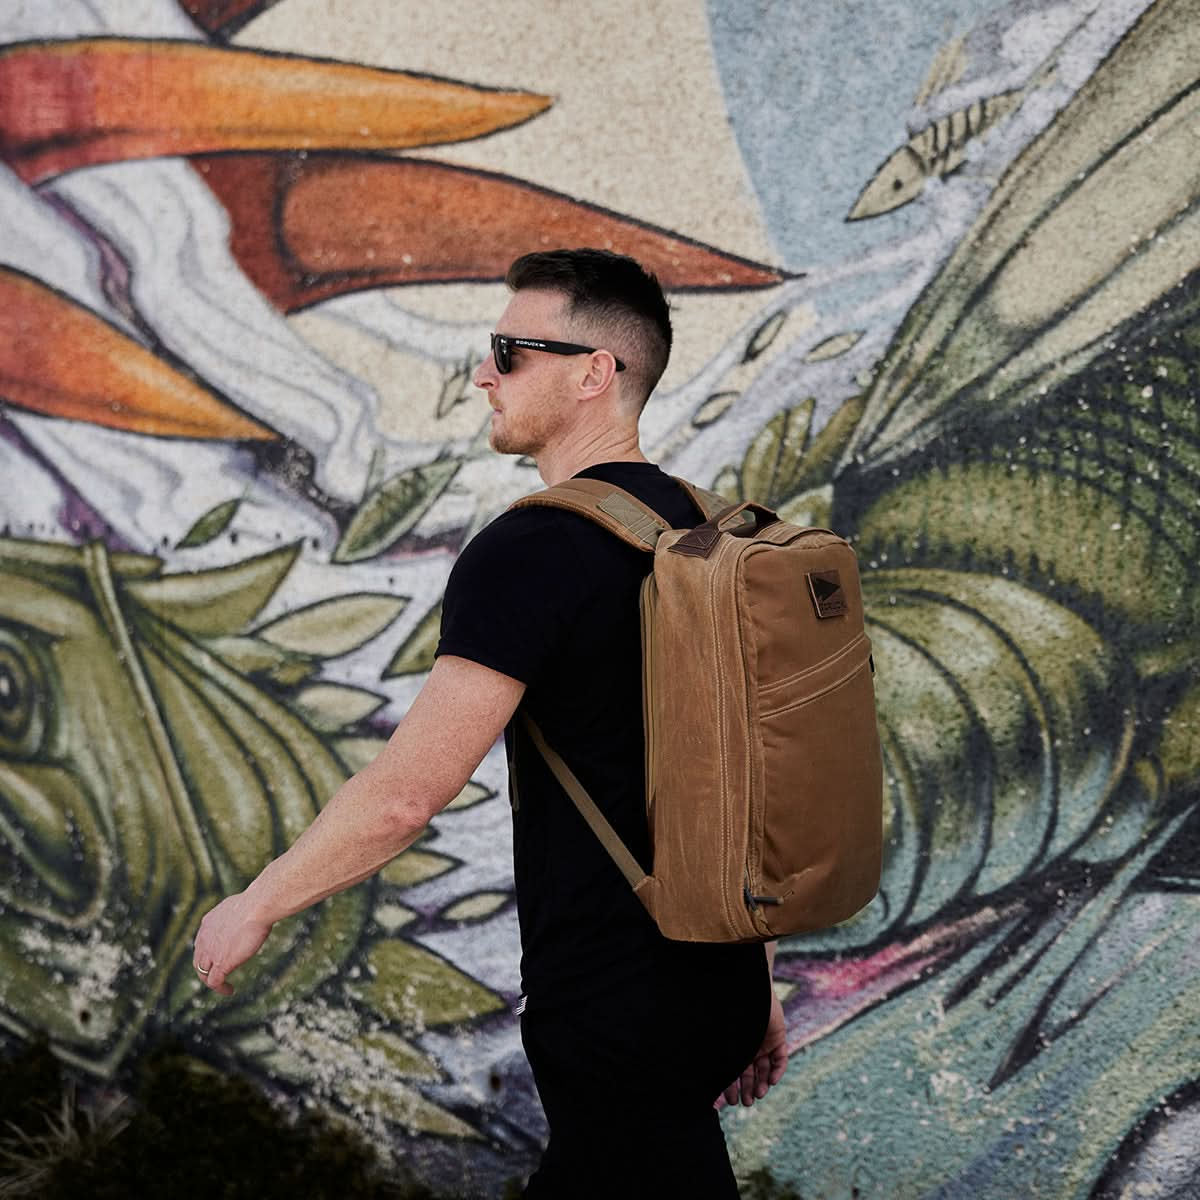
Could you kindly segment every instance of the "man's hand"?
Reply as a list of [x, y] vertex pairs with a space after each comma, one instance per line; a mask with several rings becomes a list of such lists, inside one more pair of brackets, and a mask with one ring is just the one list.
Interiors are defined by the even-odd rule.
[[243, 892], [224, 899], [202, 919], [194, 945], [193, 963], [198, 975], [207, 987], [225, 996], [234, 994], [234, 988], [226, 981], [229, 975], [259, 951], [270, 933], [272, 925], [255, 917]]
[[778, 1083], [784, 1074], [788, 1059], [786, 1028], [781, 1002], [772, 990], [771, 1010], [764, 1039], [756, 1055], [737, 1080], [730, 1084], [716, 1101], [717, 1108], [740, 1103], [748, 1107], [766, 1095], [770, 1087]]

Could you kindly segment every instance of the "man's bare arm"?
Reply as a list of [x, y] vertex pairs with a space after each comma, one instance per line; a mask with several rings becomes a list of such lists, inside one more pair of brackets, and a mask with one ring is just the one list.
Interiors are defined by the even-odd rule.
[[463, 658], [438, 657], [428, 680], [380, 754], [342, 786], [292, 847], [272, 863], [241, 893], [226, 899], [203, 919], [195, 944], [193, 963], [210, 971], [204, 978], [209, 987], [227, 995], [234, 991], [225, 978], [260, 948], [274, 923], [372, 875], [415, 840], [430, 819], [459, 794], [518, 706], [525, 684]]

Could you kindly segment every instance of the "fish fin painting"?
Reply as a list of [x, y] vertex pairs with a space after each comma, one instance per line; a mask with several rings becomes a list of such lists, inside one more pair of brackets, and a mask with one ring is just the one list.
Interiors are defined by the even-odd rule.
[[1198, 0], [942, 0], [845, 12], [741, 0], [605, 6], [624, 53], [588, 58], [589, 5], [545, 23], [532, 0], [428, 11], [407, 0], [345, 8], [319, 0], [66, 0], [0, 17], [0, 1034], [7, 1046], [43, 1037], [79, 1077], [112, 1088], [162, 1037], [180, 1037], [200, 1059], [347, 1118], [439, 1193], [499, 1196], [534, 1165], [546, 1131], [516, 1032], [517, 937], [502, 753], [489, 753], [460, 797], [380, 875], [281, 925], [231, 1000], [215, 1000], [194, 980], [189, 940], [201, 915], [291, 843], [346, 777], [372, 760], [431, 669], [449, 567], [474, 531], [539, 481], [531, 463], [488, 453], [484, 407], [470, 388], [513, 257], [541, 247], [594, 244], [634, 255], [658, 274], [674, 309], [677, 355], [641, 421], [645, 452], [676, 475], [850, 537], [860, 562], [884, 761], [885, 861], [879, 896], [849, 923], [781, 942], [774, 967], [794, 1061], [765, 1100], [721, 1117], [745, 1194], [924, 1198], [1192, 1196], [1200, 1186], [1197, 897], [1200, 856], [1200, 545], [1200, 178], [1197, 171]]

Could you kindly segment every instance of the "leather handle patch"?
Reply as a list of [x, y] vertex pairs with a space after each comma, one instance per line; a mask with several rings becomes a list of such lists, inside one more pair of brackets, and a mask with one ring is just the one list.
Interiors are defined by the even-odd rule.
[[805, 573], [810, 593], [818, 618], [826, 618], [844, 615], [848, 610], [848, 606], [838, 570], [833, 569]]

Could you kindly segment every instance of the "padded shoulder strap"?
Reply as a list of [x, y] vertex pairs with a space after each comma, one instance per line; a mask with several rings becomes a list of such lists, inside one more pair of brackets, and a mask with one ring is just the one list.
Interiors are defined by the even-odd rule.
[[539, 505], [562, 508], [588, 518], [608, 529], [628, 544], [652, 553], [659, 536], [670, 527], [659, 515], [625, 490], [599, 480], [587, 479], [571, 479], [560, 484], [517, 500], [509, 509]]
[[706, 520], [710, 519], [731, 506], [733, 502], [716, 492], [701, 488], [679, 477], [673, 477], [677, 483], [682, 486]]
[[[672, 526], [653, 510], [626, 490], [600, 480], [588, 479], [572, 479], [520, 499], [509, 505], [510, 509], [540, 505], [563, 508], [591, 519], [636, 548], [652, 552], [660, 535]], [[684, 480], [673, 477], [683, 488], [692, 501], [701, 517], [707, 519], [730, 506], [730, 501], [716, 493], [701, 489]]]

